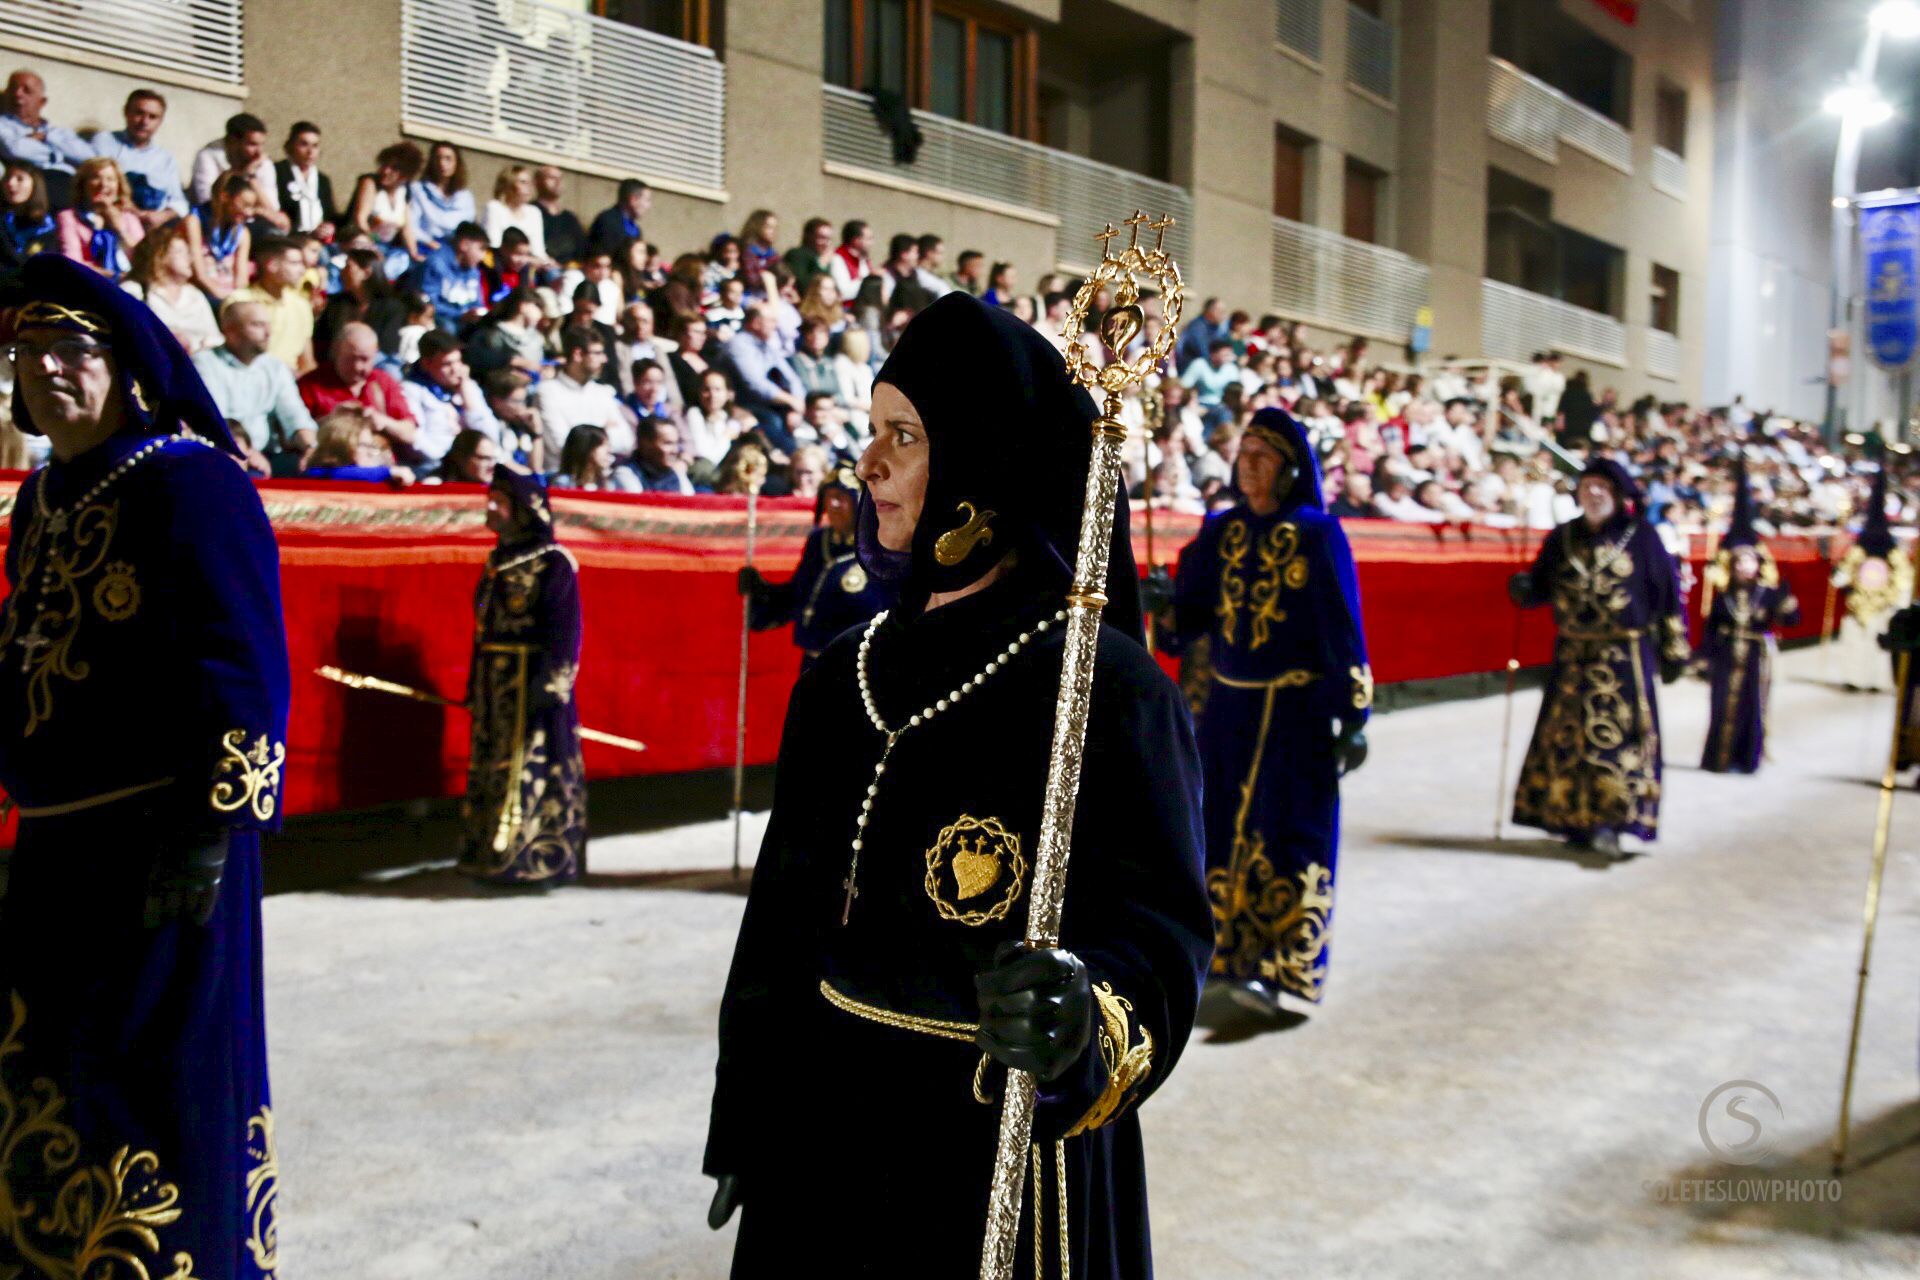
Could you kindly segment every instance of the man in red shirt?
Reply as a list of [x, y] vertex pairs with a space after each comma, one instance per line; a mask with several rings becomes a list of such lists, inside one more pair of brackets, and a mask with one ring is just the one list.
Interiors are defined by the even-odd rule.
[[302, 401], [317, 422], [344, 402], [355, 401], [369, 408], [375, 428], [391, 442], [396, 458], [412, 458], [417, 426], [396, 378], [375, 367], [379, 352], [377, 336], [371, 327], [357, 322], [343, 326], [331, 345], [330, 362], [301, 377], [297, 385]]

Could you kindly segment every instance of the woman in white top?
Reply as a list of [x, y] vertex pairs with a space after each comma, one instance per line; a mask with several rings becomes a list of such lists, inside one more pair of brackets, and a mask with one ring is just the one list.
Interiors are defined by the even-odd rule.
[[193, 283], [194, 253], [187, 220], [175, 219], [152, 230], [135, 249], [132, 270], [123, 288], [143, 300], [190, 355], [220, 343], [221, 335], [207, 296]]
[[406, 140], [385, 147], [376, 156], [376, 171], [358, 176], [350, 212], [351, 223], [367, 232], [381, 247], [389, 279], [395, 279], [422, 257], [410, 211], [409, 185], [419, 176], [425, 160], [418, 146]]
[[701, 459], [715, 467], [723, 461], [732, 445], [742, 432], [755, 426], [753, 419], [734, 406], [730, 381], [722, 370], [710, 370], [702, 375], [697, 403], [686, 411], [682, 453], [691, 464]]
[[491, 244], [499, 245], [503, 232], [509, 227], [517, 228], [526, 234], [535, 262], [544, 265], [550, 262], [545, 245], [543, 211], [534, 201], [535, 188], [532, 171], [524, 166], [514, 165], [502, 170], [495, 182], [494, 197], [486, 205], [483, 224]]
[[841, 388], [838, 403], [848, 411], [848, 427], [858, 436], [864, 438], [868, 435], [874, 376], [871, 360], [871, 346], [868, 334], [862, 329], [850, 327], [839, 335], [840, 348], [835, 360], [835, 369]]

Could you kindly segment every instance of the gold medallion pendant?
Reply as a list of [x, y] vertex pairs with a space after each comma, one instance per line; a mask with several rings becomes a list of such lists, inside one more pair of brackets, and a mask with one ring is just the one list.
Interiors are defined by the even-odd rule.
[[856, 594], [866, 589], [869, 581], [867, 573], [860, 564], [854, 563], [847, 568], [840, 578], [840, 588], [848, 594]]
[[1018, 835], [1009, 831], [997, 818], [978, 819], [965, 814], [943, 829], [926, 855], [925, 891], [941, 917], [974, 927], [1004, 919], [1023, 891], [1028, 866]]

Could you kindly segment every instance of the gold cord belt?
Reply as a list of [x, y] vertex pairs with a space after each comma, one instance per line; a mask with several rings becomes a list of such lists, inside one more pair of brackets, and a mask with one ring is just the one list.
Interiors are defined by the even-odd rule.
[[979, 1024], [958, 1021], [942, 1020], [901, 1013], [855, 999], [838, 991], [826, 979], [822, 979], [818, 987], [824, 998], [837, 1008], [861, 1018], [883, 1025], [952, 1040], [973, 1043]]
[[103, 806], [139, 794], [172, 785], [176, 779], [170, 777], [106, 792], [61, 804], [42, 806], [18, 806], [9, 798], [0, 802], [0, 819], [8, 809], [17, 811], [22, 818], [32, 819], [62, 816]]
[[1321, 673], [1302, 669], [1294, 669], [1268, 679], [1258, 680], [1246, 680], [1229, 677], [1216, 671], [1212, 673], [1213, 679], [1219, 684], [1230, 688], [1260, 690], [1302, 687], [1320, 678]]
[[1645, 629], [1635, 628], [1626, 630], [1586, 632], [1563, 631], [1559, 634], [1561, 639], [1578, 642], [1606, 642], [1626, 640], [1637, 640], [1646, 634]]

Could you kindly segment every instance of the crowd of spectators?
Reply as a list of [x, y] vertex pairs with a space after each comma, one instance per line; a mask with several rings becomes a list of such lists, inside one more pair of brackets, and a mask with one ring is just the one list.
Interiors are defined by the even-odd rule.
[[[882, 242], [867, 222], [809, 218], [789, 248], [775, 213], [756, 209], [738, 232], [670, 257], [644, 234], [652, 193], [638, 178], [620, 183], [613, 203], [585, 220], [563, 204], [561, 170], [508, 165], [481, 201], [458, 146], [395, 141], [338, 188], [322, 167], [323, 133], [308, 120], [291, 124], [273, 161], [266, 122], [242, 112], [185, 167], [155, 139], [168, 107], [160, 92], [139, 88], [124, 101], [125, 128], [84, 138], [48, 119], [44, 81], [25, 69], [9, 76], [0, 105], [0, 266], [38, 251], [61, 251], [141, 295], [192, 355], [257, 473], [403, 485], [438, 479], [484, 481], [500, 458], [516, 459], [570, 489], [686, 493], [743, 491], [741, 450], [754, 446], [774, 465], [767, 491], [812, 496], [821, 478], [863, 448], [874, 373], [911, 317], [946, 291], [964, 290], [1027, 321], [1058, 344], [1079, 281], [1050, 273], [1025, 290], [1014, 266], [969, 248], [950, 258], [941, 236], [898, 232]], [[1684, 531], [1729, 504], [1732, 452], [1745, 452], [1766, 520], [1776, 527], [1842, 523], [1864, 500], [1867, 466], [1858, 447], [1823, 448], [1817, 430], [1745, 407], [1620, 401], [1545, 351], [1525, 371], [1455, 364], [1413, 372], [1374, 359], [1365, 338], [1316, 349], [1299, 325], [1272, 314], [1256, 317], [1209, 297], [1182, 327], [1162, 376], [1129, 399], [1128, 479], [1136, 497], [1166, 509], [1200, 513], [1231, 501], [1237, 442], [1255, 411], [1279, 404], [1303, 421], [1319, 454], [1329, 509], [1342, 516], [1545, 528], [1573, 514], [1569, 466], [1597, 451], [1620, 459], [1643, 480], [1654, 513]], [[1160, 336], [1158, 300], [1150, 298], [1134, 352]], [[28, 447], [14, 432], [0, 455]]]

